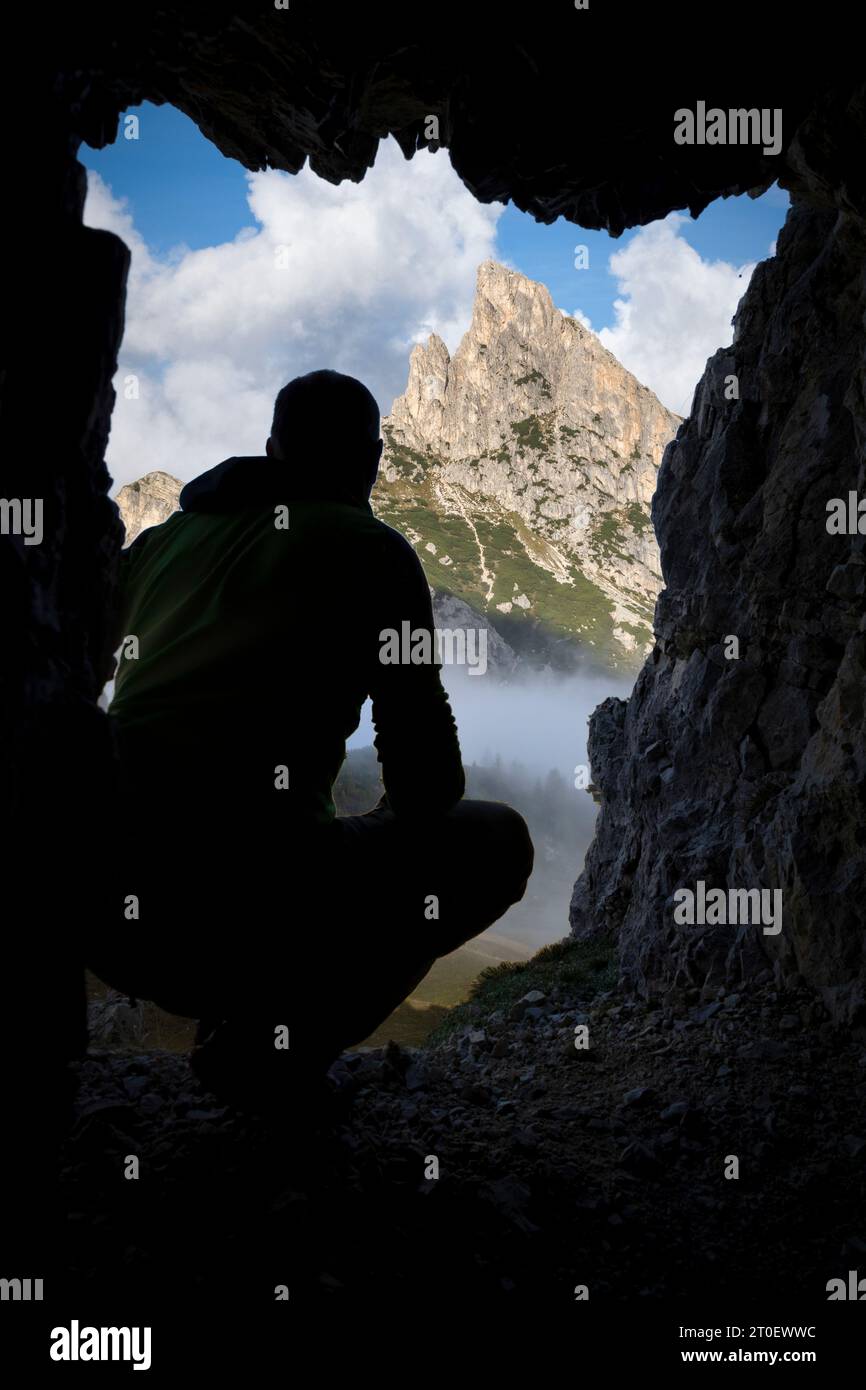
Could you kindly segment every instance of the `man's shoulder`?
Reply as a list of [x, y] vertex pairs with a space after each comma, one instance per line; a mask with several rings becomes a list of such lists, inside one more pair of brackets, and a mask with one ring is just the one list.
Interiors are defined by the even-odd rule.
[[371, 517], [386, 552], [405, 558], [411, 557], [417, 559], [415, 550], [408, 538], [401, 532], [371, 513]]
[[382, 569], [386, 577], [392, 576], [398, 581], [416, 584], [423, 583], [426, 590], [427, 584], [422, 563], [413, 545], [403, 533], [378, 518], [374, 518], [380, 543], [379, 551]]
[[362, 508], [347, 504], [330, 504], [329, 515], [323, 511], [322, 520], [325, 526], [332, 526], [337, 519], [339, 529], [352, 531], [362, 546], [374, 546], [384, 561], [414, 567], [420, 565], [415, 549], [405, 535], [376, 515], [370, 507]]

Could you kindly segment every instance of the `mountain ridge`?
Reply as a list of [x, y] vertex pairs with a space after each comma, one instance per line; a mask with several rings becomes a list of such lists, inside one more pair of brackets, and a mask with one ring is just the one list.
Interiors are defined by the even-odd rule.
[[635, 663], [649, 642], [655, 598], [662, 582], [649, 510], [662, 453], [681, 422], [605, 348], [595, 334], [557, 308], [545, 286], [492, 260], [479, 266], [471, 324], [452, 357], [436, 333], [411, 350], [407, 387], [382, 425], [386, 448], [373, 501], [384, 518], [405, 532], [416, 546], [433, 588], [453, 591], [489, 618], [506, 638], [515, 630], [501, 619], [538, 619], [617, 665]]

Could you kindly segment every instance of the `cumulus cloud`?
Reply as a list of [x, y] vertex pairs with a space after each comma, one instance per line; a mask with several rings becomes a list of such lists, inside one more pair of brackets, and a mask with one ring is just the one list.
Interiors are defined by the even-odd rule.
[[495, 253], [496, 223], [504, 208], [479, 204], [460, 182], [444, 154], [420, 154], [407, 164], [393, 141], [381, 145], [376, 164], [361, 184], [330, 185], [305, 169], [295, 177], [274, 170], [247, 174], [249, 205], [257, 226], [243, 230], [232, 242], [162, 258], [153, 255], [138, 233], [125, 201], [117, 199], [97, 173], [89, 172], [85, 222], [118, 233], [131, 248], [132, 259], [108, 464], [118, 484], [158, 468], [186, 480], [230, 455], [262, 452], [276, 390], [294, 375], [326, 365], [359, 377], [371, 387], [384, 414], [405, 386], [410, 347], [435, 330], [453, 350], [469, 324], [477, 265]]
[[[618, 281], [619, 297], [614, 301], [615, 327], [600, 330], [599, 339], [640, 381], [649, 386], [669, 409], [681, 414], [688, 414], [694, 390], [709, 356], [732, 341], [731, 319], [755, 269], [755, 262], [738, 267], [723, 261], [706, 261], [680, 234], [679, 227], [689, 219], [673, 212], [668, 217], [639, 230], [626, 247], [610, 256], [609, 268]], [[575, 317], [586, 323], [586, 317], [576, 310]]]

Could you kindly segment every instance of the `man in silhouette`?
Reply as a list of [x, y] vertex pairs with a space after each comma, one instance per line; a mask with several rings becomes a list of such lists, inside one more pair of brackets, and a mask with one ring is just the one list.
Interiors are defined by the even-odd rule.
[[[377, 403], [360, 381], [331, 371], [317, 371], [291, 381], [278, 395], [265, 457], [232, 457], [183, 487], [178, 513], [140, 535], [122, 555], [115, 635], [120, 652], [111, 714], [122, 782], [118, 812], [122, 832], [112, 910], [99, 929], [91, 966], [112, 984], [202, 1022], [199, 1064], [231, 1053], [240, 1069], [255, 1070], [282, 1027], [298, 1072], [319, 1072], [346, 1046], [367, 1036], [414, 988], [436, 959], [488, 927], [522, 896], [532, 867], [533, 848], [524, 820], [508, 806], [463, 800], [464, 776], [455, 724], [436, 664], [381, 661], [385, 631], [433, 632], [432, 598], [420, 563], [408, 540], [374, 516], [369, 501], [383, 447]], [[332, 788], [369, 695], [384, 793], [374, 811], [336, 818]]]

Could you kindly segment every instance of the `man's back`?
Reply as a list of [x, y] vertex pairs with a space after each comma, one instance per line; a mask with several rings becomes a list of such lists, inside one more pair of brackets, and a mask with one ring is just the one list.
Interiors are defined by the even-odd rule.
[[[374, 517], [368, 504], [382, 452], [378, 406], [365, 386], [338, 373], [320, 370], [292, 380], [278, 394], [265, 458], [231, 458], [183, 488], [180, 514], [141, 535], [123, 555], [114, 646], [123, 648], [111, 710], [122, 786], [104, 911], [99, 913], [87, 964], [114, 987], [153, 1000], [170, 1011], [209, 1022], [199, 1060], [207, 1087], [230, 1096], [272, 1076], [275, 1056], [281, 1087], [289, 1076], [318, 1075], [341, 1049], [369, 1035], [424, 976], [435, 958], [480, 932], [522, 895], [532, 864], [532, 844], [524, 820], [508, 806], [467, 801], [456, 728], [436, 664], [431, 593], [410, 543]], [[368, 694], [387, 799], [367, 815], [335, 818], [331, 788]], [[291, 1070], [274, 1050], [273, 1019], [291, 1026]], [[132, 895], [141, 929], [130, 928], [125, 914]]]
[[[170, 763], [175, 792], [202, 806], [231, 804], [240, 816], [251, 803], [273, 802], [274, 813], [296, 824], [324, 823], [334, 815], [330, 791], [367, 694], [373, 695], [378, 747], [389, 791], [409, 809], [447, 809], [462, 793], [462, 772], [454, 724], [436, 667], [390, 667], [379, 662], [380, 632], [408, 620], [413, 627], [433, 625], [429, 594], [418, 559], [405, 539], [374, 517], [368, 505], [291, 498], [285, 472], [267, 459], [230, 459], [183, 489], [181, 512], [141, 535], [124, 555], [118, 637], [136, 637], [138, 657], [121, 656], [110, 713], [118, 730], [130, 787], [158, 793], [165, 766]], [[288, 792], [279, 786], [279, 767], [287, 768]]]

